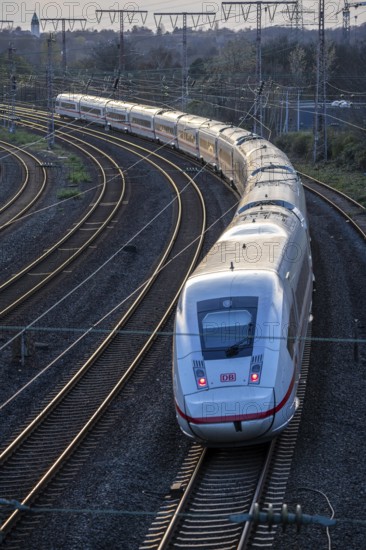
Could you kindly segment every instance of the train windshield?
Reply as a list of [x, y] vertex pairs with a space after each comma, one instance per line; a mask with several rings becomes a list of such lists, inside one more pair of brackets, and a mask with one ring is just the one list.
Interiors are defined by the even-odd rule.
[[256, 319], [258, 298], [249, 297], [231, 297], [218, 299], [201, 301], [197, 305], [200, 330], [200, 335], [203, 355], [205, 359], [217, 359], [238, 356], [248, 356], [252, 354], [254, 332]]

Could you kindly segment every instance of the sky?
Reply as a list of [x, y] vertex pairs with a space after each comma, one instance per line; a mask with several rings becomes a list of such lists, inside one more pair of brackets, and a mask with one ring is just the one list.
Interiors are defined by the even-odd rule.
[[[13, 22], [13, 28], [19, 26], [24, 30], [30, 29], [30, 24], [34, 11], [41, 18], [81, 18], [86, 19], [86, 28], [100, 29], [105, 28], [119, 29], [118, 16], [115, 21], [111, 22], [109, 13], [102, 14], [99, 24], [96, 15], [96, 10], [129, 10], [148, 11], [147, 15], [142, 13], [125, 15], [124, 27], [126, 31], [134, 25], [140, 26], [145, 25], [153, 30], [157, 29], [153, 13], [164, 12], [176, 12], [181, 14], [185, 12], [217, 12], [216, 19], [221, 27], [228, 27], [234, 30], [251, 27], [256, 29], [256, 6], [233, 7], [230, 17], [225, 21], [223, 15], [221, 2], [209, 1], [198, 2], [193, 0], [185, 2], [177, 0], [145, 0], [128, 2], [108, 0], [38, 0], [33, 3], [22, 0], [2, 0], [0, 7], [0, 19]], [[279, 3], [273, 18], [274, 5], [268, 5], [267, 9], [262, 9], [262, 28], [272, 24], [283, 25], [291, 25], [291, 19], [286, 9], [292, 11], [292, 7]], [[327, 28], [342, 27], [342, 9], [344, 5], [344, 0], [325, 0], [325, 19]], [[317, 28], [318, 0], [303, 0], [304, 18], [304, 23], [307, 28]], [[364, 6], [351, 9], [350, 16], [351, 25], [360, 24], [366, 22], [366, 1]], [[171, 31], [175, 25], [180, 27], [183, 19], [181, 15], [176, 18], [164, 15], [161, 20], [166, 31]], [[187, 24], [192, 27], [206, 23], [202, 28], [209, 28], [212, 17], [198, 18], [187, 15]], [[52, 23], [48, 22], [43, 30], [48, 31], [57, 30], [52, 28]], [[81, 22], [75, 22], [73, 29], [81, 29]], [[66, 28], [70, 28], [70, 24], [66, 22]]]

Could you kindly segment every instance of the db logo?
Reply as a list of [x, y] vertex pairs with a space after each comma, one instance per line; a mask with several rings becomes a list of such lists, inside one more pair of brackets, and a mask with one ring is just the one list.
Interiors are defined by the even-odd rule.
[[236, 374], [234, 373], [226, 373], [220, 375], [220, 381], [223, 382], [232, 382], [236, 380]]

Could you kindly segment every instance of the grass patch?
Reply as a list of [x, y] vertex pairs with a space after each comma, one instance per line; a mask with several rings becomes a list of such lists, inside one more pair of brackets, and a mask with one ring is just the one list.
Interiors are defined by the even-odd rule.
[[[75, 154], [71, 154], [66, 150], [56, 144], [51, 150], [47, 151], [53, 157], [51, 160], [57, 167], [61, 162], [66, 171], [66, 177], [68, 182], [72, 185], [78, 185], [84, 182], [91, 182], [90, 174], [83, 164], [83, 159]], [[48, 146], [46, 138], [41, 137], [37, 134], [28, 131], [22, 128], [17, 128], [15, 132], [10, 133], [7, 128], [0, 127], [0, 139], [18, 147], [25, 147], [31, 152], [37, 153], [46, 151]], [[63, 189], [58, 192], [60, 193], [71, 192], [71, 190]], [[63, 157], [62, 162], [56, 157]], [[58, 198], [68, 198], [66, 195]]]
[[7, 128], [2, 127], [0, 130], [0, 139], [14, 145], [18, 147], [27, 147], [27, 149], [37, 152], [45, 149], [47, 145], [45, 138], [43, 138], [37, 135], [27, 131], [21, 128], [17, 128], [14, 132], [10, 133]]
[[80, 194], [80, 190], [77, 188], [61, 188], [57, 193], [57, 199], [61, 200], [65, 199], [74, 198], [79, 199], [81, 195]]
[[337, 166], [333, 160], [323, 164], [316, 165], [299, 161], [294, 161], [294, 166], [297, 170], [315, 178], [346, 194], [361, 204], [366, 207], [366, 194], [365, 190], [366, 184], [366, 176], [364, 172], [353, 170], [348, 170], [342, 167]]
[[90, 182], [91, 180], [90, 176], [83, 163], [82, 159], [78, 156], [72, 153], [68, 158], [65, 164], [69, 171], [68, 181], [72, 184], [77, 185], [83, 182]]

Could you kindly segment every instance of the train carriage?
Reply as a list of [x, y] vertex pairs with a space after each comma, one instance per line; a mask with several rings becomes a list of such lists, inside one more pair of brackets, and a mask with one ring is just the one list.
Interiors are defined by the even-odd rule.
[[129, 114], [131, 131], [132, 133], [153, 139], [155, 139], [154, 123], [154, 119], [156, 115], [162, 112], [162, 109], [160, 108], [145, 105], [141, 105], [135, 104], [131, 109]]
[[165, 110], [156, 114], [154, 118], [154, 122], [155, 138], [158, 142], [171, 145], [174, 148], [178, 146], [177, 131], [177, 122], [185, 113], [178, 111], [169, 110]]
[[[234, 127], [229, 127], [221, 131], [219, 136], [217, 150], [217, 159], [221, 171], [228, 181], [234, 182], [235, 171], [234, 170], [234, 150], [237, 144], [241, 139], [245, 139], [251, 133], [243, 129]], [[241, 191], [240, 187], [238, 191]]]
[[80, 119], [84, 121], [90, 122], [102, 125], [106, 125], [106, 105], [109, 99], [90, 96], [81, 96], [79, 104]]
[[209, 164], [217, 170], [220, 170], [220, 166], [217, 165], [217, 149], [218, 139], [220, 132], [226, 129], [231, 127], [231, 125], [226, 124], [216, 121], [210, 120], [205, 122], [200, 126], [199, 131], [198, 145], [199, 149], [199, 156], [201, 160]]
[[311, 258], [306, 232], [302, 221], [292, 212], [283, 207], [266, 205], [251, 208], [238, 214], [225, 232], [187, 282], [180, 298], [176, 315], [173, 360], [173, 380], [177, 417], [181, 430], [191, 438], [208, 446], [237, 445], [249, 444], [270, 439], [283, 430], [294, 415], [297, 405], [296, 392], [300, 375], [301, 359], [311, 304]]
[[184, 116], [180, 118], [177, 122], [177, 129], [178, 145], [179, 149], [184, 152], [188, 153], [197, 158], [199, 157], [199, 128], [205, 123], [209, 122], [209, 119], [207, 119], [193, 115], [189, 115], [185, 114]]
[[124, 132], [131, 132], [130, 116], [131, 108], [137, 104], [125, 102], [117, 100], [111, 100], [107, 102], [105, 112], [106, 122], [108, 126], [114, 129], [123, 131]]
[[70, 118], [72, 119], [79, 118], [80, 114], [80, 107], [79, 103], [82, 96], [81, 94], [59, 94], [56, 99], [55, 105], [55, 109], [61, 118]]

